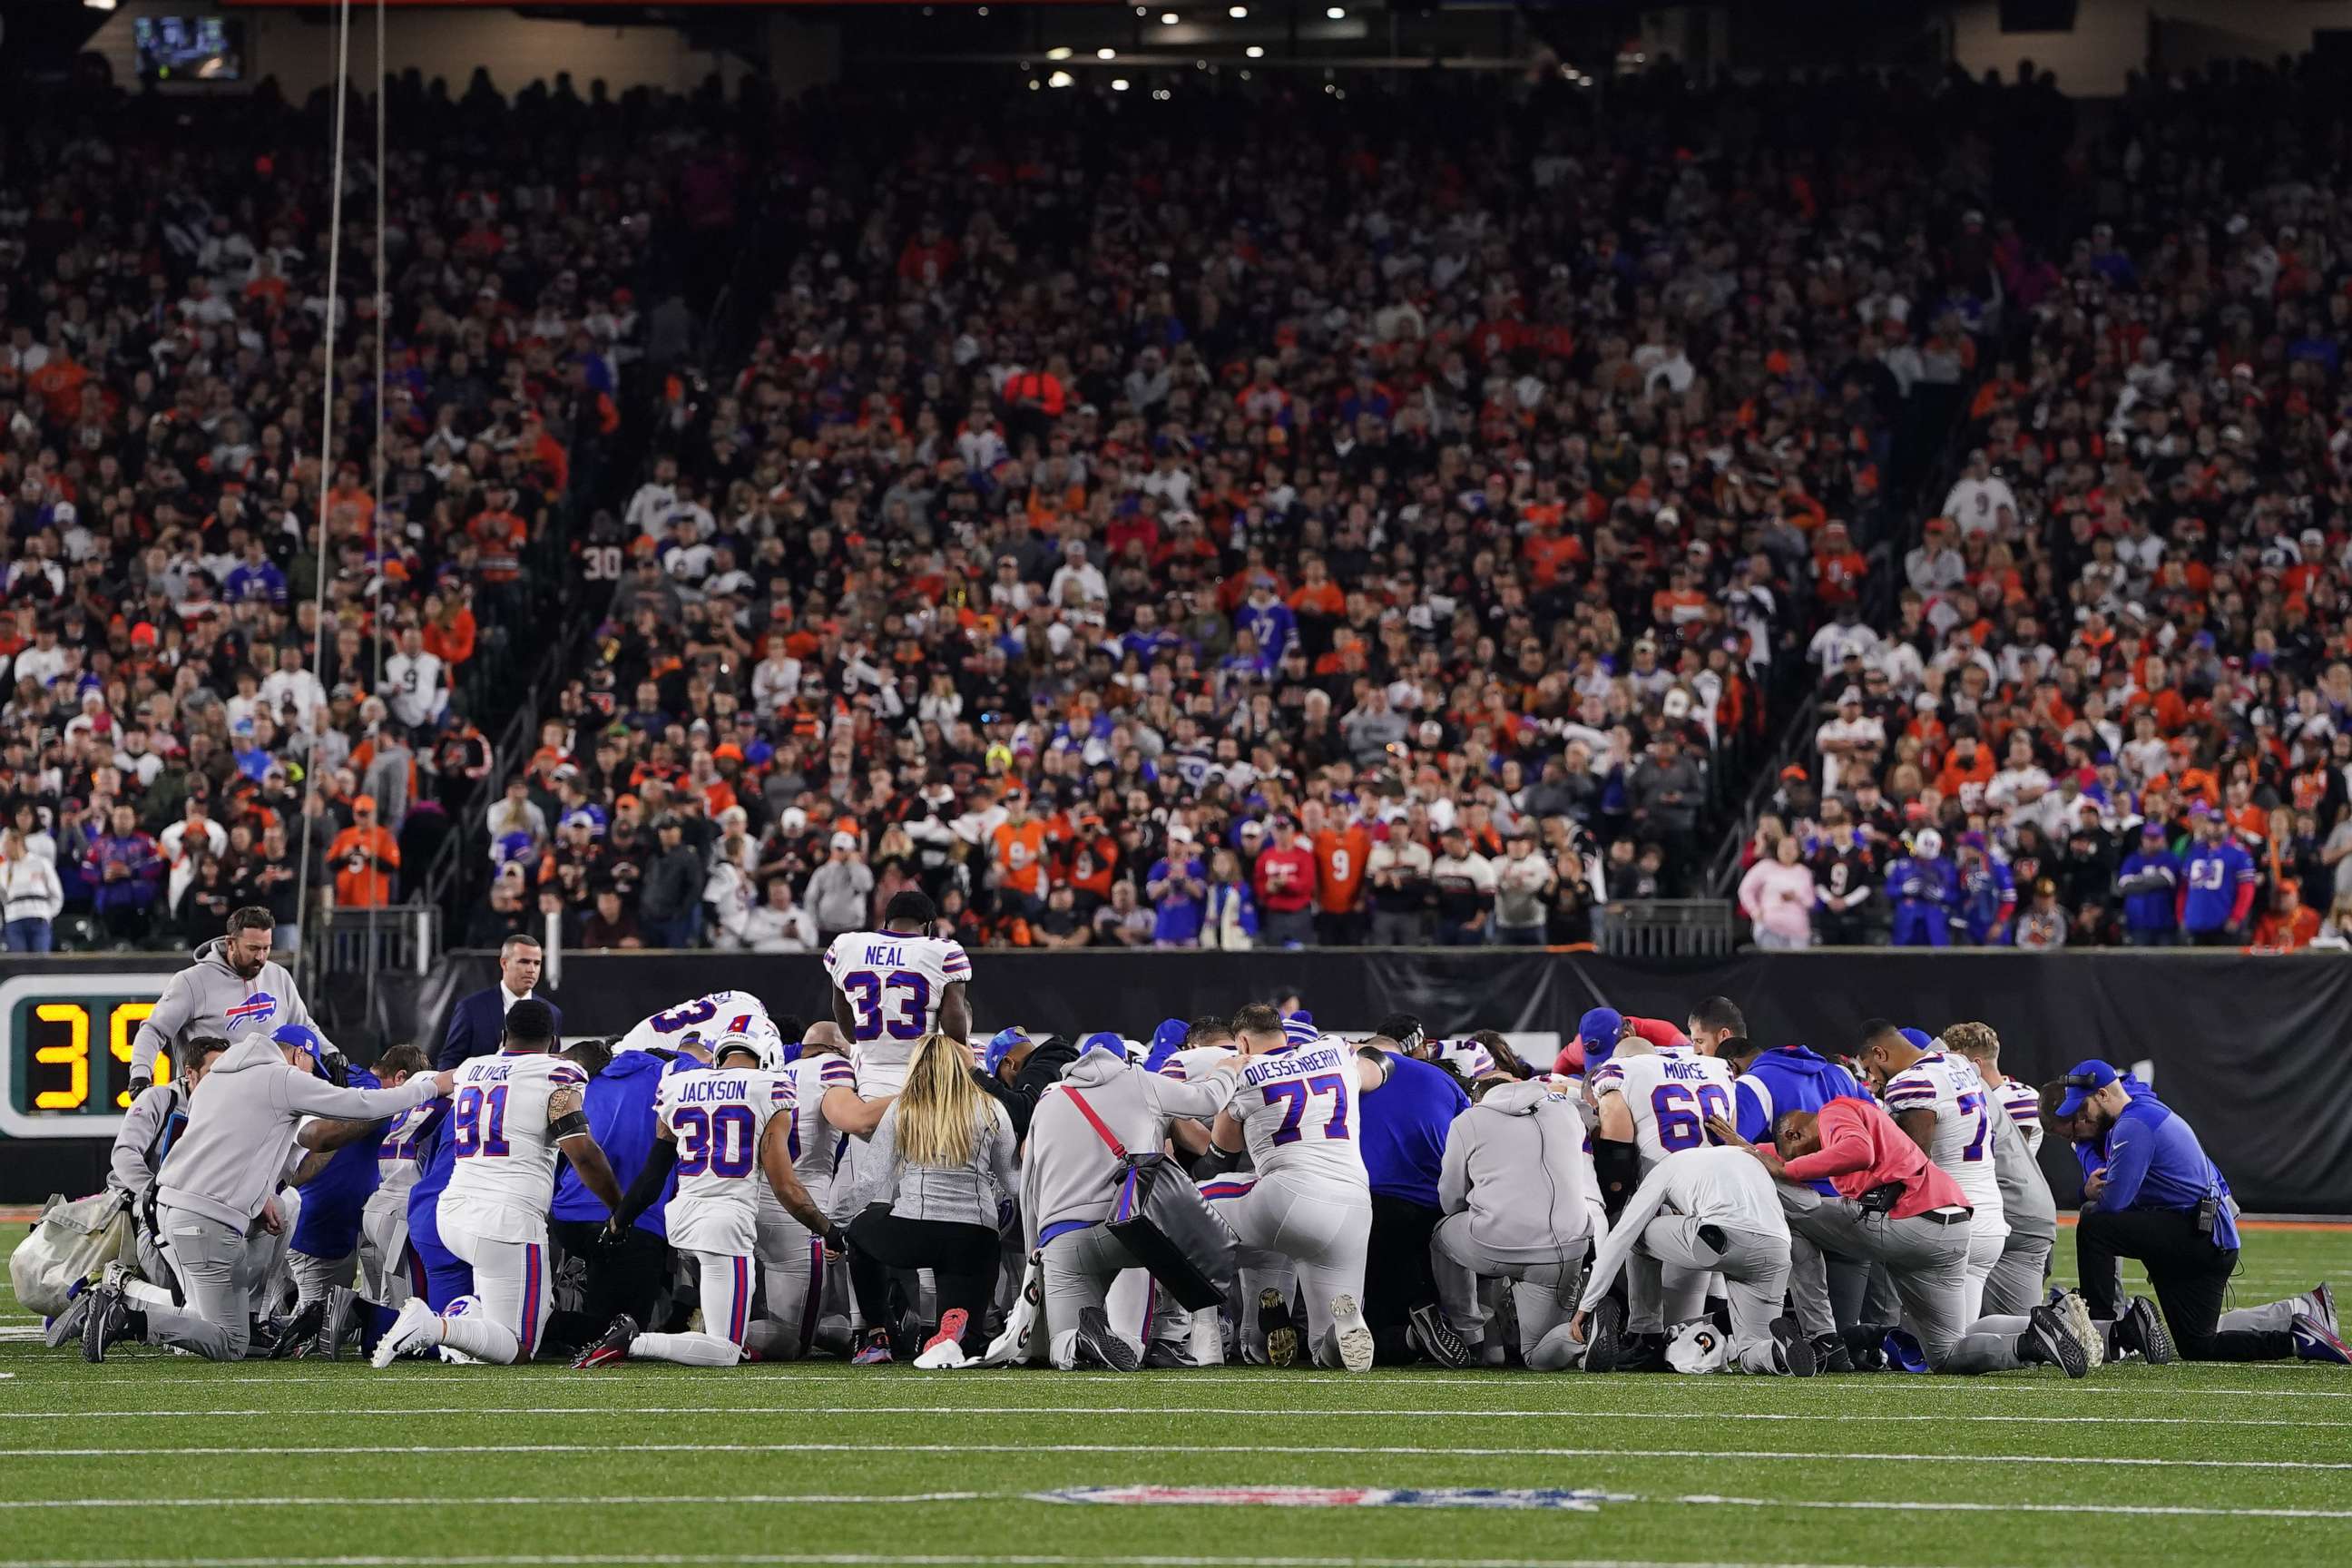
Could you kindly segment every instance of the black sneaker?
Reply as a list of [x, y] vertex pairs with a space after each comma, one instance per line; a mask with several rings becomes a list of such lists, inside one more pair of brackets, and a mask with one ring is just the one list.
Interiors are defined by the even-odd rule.
[[1154, 1340], [1145, 1350], [1141, 1364], [1147, 1370], [1195, 1369], [1201, 1364], [1184, 1347], [1170, 1341]]
[[572, 1363], [574, 1369], [589, 1369], [619, 1363], [626, 1359], [629, 1348], [639, 1331], [637, 1323], [628, 1314], [620, 1314], [614, 1319], [602, 1336], [581, 1352]]
[[1797, 1377], [1812, 1377], [1819, 1370], [1814, 1347], [1792, 1317], [1784, 1316], [1771, 1321], [1769, 1331], [1778, 1349], [1787, 1374]]
[[1833, 1331], [1816, 1338], [1811, 1342], [1817, 1373], [1824, 1374], [1834, 1373], [1850, 1373], [1855, 1371], [1853, 1360], [1842, 1337]]
[[328, 1300], [322, 1297], [301, 1308], [284, 1326], [271, 1348], [268, 1359], [272, 1360], [287, 1359], [306, 1353], [323, 1326], [328, 1311]]
[[1624, 1305], [1612, 1298], [1604, 1298], [1594, 1308], [1586, 1324], [1586, 1350], [1582, 1366], [1587, 1373], [1608, 1373], [1617, 1370], [1619, 1355], [1624, 1345]]
[[85, 1321], [94, 1301], [94, 1287], [87, 1279], [76, 1279], [69, 1287], [67, 1305], [44, 1326], [44, 1339], [48, 1349], [56, 1350], [80, 1338]]
[[1134, 1372], [1140, 1364], [1135, 1349], [1112, 1329], [1102, 1309], [1090, 1307], [1082, 1310], [1076, 1325], [1076, 1357], [1082, 1364], [1091, 1363], [1117, 1372]]
[[1667, 1351], [1673, 1341], [1666, 1333], [1627, 1334], [1621, 1339], [1614, 1370], [1629, 1373], [1670, 1373], [1673, 1370], [1667, 1359]]
[[2021, 1337], [2019, 1348], [2025, 1360], [2060, 1366], [2070, 1379], [2083, 1379], [2089, 1372], [2088, 1355], [2056, 1309], [2044, 1305], [2034, 1308], [2030, 1315], [2028, 1330]]
[[1297, 1363], [1298, 1349], [1298, 1333], [1286, 1302], [1279, 1290], [1269, 1288], [1262, 1290], [1259, 1300], [1259, 1323], [1265, 1341], [1268, 1364], [1276, 1367], [1288, 1367]]
[[1411, 1308], [1409, 1318], [1416, 1341], [1425, 1354], [1445, 1367], [1459, 1370], [1472, 1364], [1473, 1355], [1467, 1345], [1447, 1321], [1439, 1304], [1431, 1302]]
[[93, 1363], [103, 1363], [109, 1347], [131, 1334], [133, 1314], [121, 1288], [109, 1281], [95, 1288], [89, 1293], [92, 1299], [82, 1322], [81, 1344], [85, 1361]]
[[2147, 1364], [2168, 1364], [2178, 1361], [2177, 1352], [2153, 1303], [2144, 1298], [2133, 1297], [2128, 1300], [2124, 1317], [2119, 1322], [2117, 1331], [2124, 1343], [2137, 1351]]

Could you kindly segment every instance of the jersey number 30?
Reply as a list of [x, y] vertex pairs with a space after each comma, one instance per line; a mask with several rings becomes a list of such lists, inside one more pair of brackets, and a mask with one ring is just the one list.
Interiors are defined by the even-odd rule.
[[899, 969], [884, 975], [869, 971], [850, 972], [842, 977], [841, 987], [855, 1013], [854, 1040], [863, 1043], [879, 1038], [885, 1034], [900, 1040], [920, 1039], [930, 1012], [929, 981], [919, 973]]
[[681, 1147], [677, 1174], [687, 1178], [708, 1172], [716, 1176], [734, 1178], [748, 1175], [756, 1162], [756, 1122], [751, 1109], [742, 1105], [727, 1105], [709, 1111], [699, 1106], [682, 1107], [672, 1115], [672, 1126]]

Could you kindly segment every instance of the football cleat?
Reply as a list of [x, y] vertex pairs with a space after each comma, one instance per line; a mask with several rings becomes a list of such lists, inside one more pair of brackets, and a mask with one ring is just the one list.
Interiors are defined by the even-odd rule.
[[970, 1363], [962, 1352], [961, 1337], [969, 1323], [969, 1314], [965, 1309], [954, 1308], [943, 1313], [937, 1331], [923, 1347], [914, 1364], [922, 1370], [947, 1370], [959, 1369]]
[[1777, 1359], [1784, 1374], [1799, 1377], [1812, 1377], [1820, 1369], [1812, 1343], [1791, 1317], [1785, 1316], [1772, 1320], [1769, 1329], [1778, 1352]]
[[1616, 1370], [1618, 1357], [1624, 1342], [1624, 1305], [1612, 1298], [1604, 1298], [1594, 1308], [1586, 1323], [1586, 1346], [1582, 1365], [1587, 1373], [1609, 1373]]
[[2060, 1310], [2047, 1305], [2035, 1308], [2030, 1315], [2028, 1329], [2021, 1337], [2020, 1349], [2029, 1359], [2060, 1366], [2071, 1380], [2087, 1376], [2091, 1365], [2084, 1346]]
[[1197, 1368], [1202, 1364], [1185, 1347], [1171, 1341], [1155, 1340], [1146, 1347], [1141, 1364], [1147, 1370], [1174, 1370]]
[[2332, 1291], [2328, 1284], [2323, 1281], [2302, 1298], [2312, 1305], [2309, 1314], [2324, 1323], [2330, 1332], [2342, 1336]]
[[1360, 1373], [1370, 1370], [1374, 1363], [1376, 1345], [1375, 1338], [1353, 1295], [1343, 1292], [1333, 1299], [1331, 1310], [1338, 1350], [1344, 1370]]
[[1474, 1359], [1470, 1349], [1446, 1320], [1440, 1305], [1434, 1301], [1411, 1308], [1409, 1317], [1415, 1342], [1431, 1359], [1448, 1368], [1459, 1369], [1468, 1367]]
[[47, 1347], [54, 1350], [79, 1338], [84, 1321], [95, 1299], [95, 1289], [88, 1280], [75, 1280], [69, 1288], [67, 1305], [45, 1325], [44, 1339]]
[[2298, 1313], [2293, 1320], [2290, 1331], [2295, 1353], [2299, 1359], [2352, 1366], [2352, 1350], [2323, 1321], [2315, 1316]]
[[[2106, 1337], [2101, 1325], [2092, 1317], [2086, 1299], [2078, 1292], [2069, 1291], [2057, 1310], [2084, 1352], [2089, 1372], [2097, 1370], [2105, 1359]], [[2136, 1297], [2127, 1310], [2127, 1317], [2135, 1309], [2145, 1311], [2148, 1333], [2142, 1340], [2143, 1354], [2149, 1363], [2158, 1364], [2172, 1359], [2169, 1343], [2151, 1305]]]
[[1080, 1364], [1096, 1364], [1119, 1373], [1137, 1371], [1141, 1362], [1134, 1347], [1124, 1338], [1112, 1330], [1105, 1310], [1089, 1306], [1081, 1311], [1076, 1327], [1076, 1360]]
[[340, 1360], [344, 1345], [358, 1332], [361, 1299], [356, 1290], [344, 1287], [332, 1287], [326, 1297], [326, 1310], [315, 1343], [308, 1353], [331, 1361]]
[[321, 1297], [302, 1307], [280, 1330], [268, 1357], [271, 1360], [289, 1359], [306, 1352], [320, 1333], [328, 1312], [328, 1300]]
[[375, 1369], [387, 1368], [393, 1361], [404, 1354], [421, 1353], [435, 1344], [439, 1317], [424, 1299], [413, 1297], [403, 1305], [393, 1325], [386, 1331], [369, 1359]]
[[625, 1361], [630, 1347], [639, 1331], [638, 1326], [633, 1318], [625, 1313], [615, 1317], [604, 1334], [583, 1350], [571, 1363], [574, 1370], [585, 1370]]
[[1268, 1288], [1262, 1290], [1259, 1300], [1259, 1324], [1263, 1334], [1267, 1364], [1277, 1367], [1290, 1367], [1297, 1360], [1298, 1334], [1287, 1304], [1279, 1289]]
[[1842, 1336], [1833, 1331], [1815, 1338], [1812, 1342], [1817, 1372], [1821, 1373], [1850, 1373], [1855, 1371], [1853, 1357]]
[[81, 1326], [81, 1343], [85, 1361], [93, 1363], [103, 1363], [108, 1347], [130, 1335], [131, 1311], [111, 1270], [105, 1281], [88, 1293], [91, 1300], [84, 1314]]
[[[2125, 1339], [2148, 1364], [2168, 1364], [2178, 1360], [2177, 1352], [2153, 1303], [2142, 1297], [2130, 1298], [2121, 1325]], [[2102, 1348], [2105, 1336], [2096, 1332], [2094, 1326], [2088, 1343]], [[2084, 1308], [2084, 1321], [2088, 1321], [2087, 1307]], [[2079, 1295], [2069, 1299], [2080, 1303]]]
[[863, 1343], [851, 1358], [851, 1363], [856, 1365], [877, 1365], [892, 1363], [893, 1357], [887, 1331], [879, 1328], [868, 1331]]

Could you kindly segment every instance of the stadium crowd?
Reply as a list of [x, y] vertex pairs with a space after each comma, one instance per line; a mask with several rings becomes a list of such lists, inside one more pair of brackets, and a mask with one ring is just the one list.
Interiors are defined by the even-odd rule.
[[1790, 767], [1751, 844], [1739, 897], [1760, 944], [1786, 947], [1890, 932], [1896, 944], [2334, 946], [2352, 945], [2352, 537], [2344, 510], [2352, 418], [2340, 358], [2352, 295], [2341, 203], [2314, 182], [2344, 121], [2330, 79], [2246, 70], [2171, 88], [2142, 84], [2083, 150], [2078, 231], [2044, 258], [1994, 234], [1985, 243], [2006, 301], [1998, 349], [1967, 410], [1964, 471], [1904, 555], [1890, 620], [1818, 639], [1811, 649], [1822, 717], [1809, 761]]
[[[959, 118], [954, 146], [921, 122], [877, 124], [870, 184], [853, 200], [801, 159], [782, 162], [767, 194], [778, 275], [744, 363], [680, 415], [605, 546], [623, 579], [594, 654], [489, 823], [497, 874], [475, 941], [562, 920], [567, 943], [812, 949], [919, 887], [966, 944], [1158, 946], [1582, 941], [1604, 900], [1705, 893], [1702, 873], [1816, 626], [1854, 619], [1895, 473], [1936, 446], [1975, 356], [1972, 325], [1998, 290], [1965, 201], [2045, 91], [1969, 89], [1933, 102], [1861, 81], [1837, 103], [1769, 89], [1695, 94], [1666, 79], [1623, 86], [1605, 139], [1573, 92], [1525, 104], [1430, 83], [1397, 87], [1370, 107], [1268, 98], [1248, 118], [1195, 112], [1179, 153], [1119, 110], [1073, 94]], [[1327, 159], [1267, 157], [1273, 144], [1330, 146]]]
[[[230, 101], [131, 98], [79, 121], [26, 114], [0, 142], [0, 506], [8, 558], [0, 571], [0, 789], [11, 826], [0, 871], [11, 950], [47, 950], [64, 919], [72, 944], [186, 943], [245, 903], [269, 905], [290, 945], [303, 879], [343, 906], [380, 904], [410, 889], [492, 763], [477, 715], [513, 668], [512, 645], [554, 584], [532, 563], [615, 432], [617, 388], [650, 337], [635, 300], [677, 176], [705, 154], [691, 106], [644, 98], [589, 104], [562, 81], [504, 104], [481, 80], [459, 100], [413, 78], [392, 84], [392, 118], [402, 129], [385, 174], [389, 314], [380, 321], [374, 294], [371, 167], [351, 170], [338, 288], [327, 290], [330, 182], [324, 107], [286, 107], [268, 90]], [[332, 405], [323, 384], [329, 313], [337, 321]], [[336, 447], [321, 494], [321, 412]], [[371, 475], [379, 418], [385, 428], [381, 493]]]

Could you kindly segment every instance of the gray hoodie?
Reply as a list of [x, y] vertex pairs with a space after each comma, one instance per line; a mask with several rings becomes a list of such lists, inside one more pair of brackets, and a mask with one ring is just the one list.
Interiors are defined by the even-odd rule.
[[189, 1119], [156, 1175], [158, 1203], [207, 1215], [241, 1230], [252, 1224], [284, 1172], [298, 1124], [305, 1115], [365, 1121], [387, 1118], [436, 1097], [440, 1075], [421, 1072], [397, 1088], [372, 1089], [337, 1088], [308, 1072], [287, 1066], [282, 1049], [267, 1037], [245, 1039], [216, 1058], [188, 1105]]
[[132, 1049], [131, 1076], [152, 1078], [158, 1050], [177, 1051], [191, 1037], [219, 1037], [235, 1046], [254, 1038], [267, 1042], [274, 1030], [291, 1023], [317, 1027], [287, 969], [273, 961], [266, 962], [251, 982], [237, 974], [225, 958], [226, 937], [211, 939], [194, 951], [192, 965], [173, 978], [149, 1016], [140, 1026]]
[[1160, 1152], [1175, 1119], [1207, 1119], [1226, 1107], [1236, 1090], [1238, 1057], [1190, 1083], [1148, 1072], [1106, 1049], [1084, 1052], [1041, 1097], [1032, 1116], [1022, 1171], [1022, 1208], [1031, 1250], [1044, 1231], [1065, 1222], [1096, 1223], [1109, 1217], [1115, 1198], [1115, 1157], [1066, 1092], [1074, 1088], [1129, 1153]]
[[2010, 1115], [1994, 1116], [1995, 1172], [2004, 1215], [2013, 1234], [2053, 1242], [2057, 1235], [2054, 1198], [2022, 1131]]
[[1500, 1261], [1539, 1263], [1580, 1257], [1591, 1227], [1591, 1187], [1583, 1152], [1584, 1128], [1571, 1102], [1531, 1080], [1496, 1087], [1455, 1118], [1449, 1131], [1439, 1184], [1440, 1207], [1448, 1215], [1469, 1212], [1471, 1239]]
[[184, 1124], [186, 1095], [177, 1080], [152, 1086], [131, 1103], [111, 1149], [107, 1187], [136, 1198], [143, 1197], [155, 1174], [156, 1165], [168, 1152], [167, 1138], [176, 1141], [175, 1121]]

